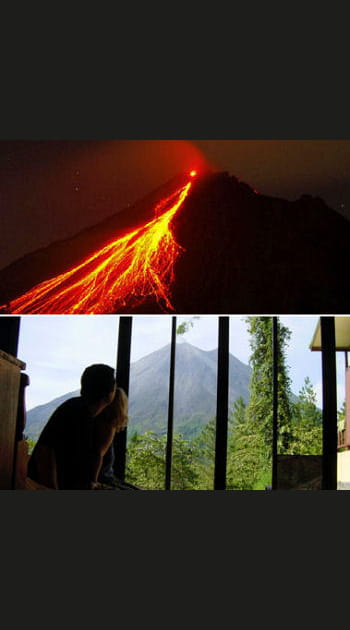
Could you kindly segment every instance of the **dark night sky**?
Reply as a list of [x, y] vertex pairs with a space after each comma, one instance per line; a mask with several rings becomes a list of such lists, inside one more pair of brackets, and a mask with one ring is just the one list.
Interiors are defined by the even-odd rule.
[[292, 200], [305, 193], [321, 197], [330, 206], [350, 218], [350, 141], [246, 140], [207, 140], [185, 141], [132, 140], [122, 141], [0, 141], [0, 189], [1, 217], [0, 224], [1, 238], [0, 269], [24, 254], [57, 240], [68, 237], [122, 209], [164, 183], [172, 177], [195, 166], [199, 169], [207, 164], [216, 170], [227, 170], [264, 194], [283, 197]]

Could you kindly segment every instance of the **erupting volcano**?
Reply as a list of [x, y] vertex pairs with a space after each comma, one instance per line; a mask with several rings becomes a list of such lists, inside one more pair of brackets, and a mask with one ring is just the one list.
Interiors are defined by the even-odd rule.
[[258, 194], [254, 188], [225, 172], [203, 171], [197, 177], [195, 171], [176, 177], [134, 204], [68, 239], [53, 243], [47, 247], [27, 255], [0, 271], [0, 302], [3, 313], [154, 313], [171, 312], [185, 314], [348, 314], [348, 248], [350, 240], [350, 222], [318, 198], [305, 195], [294, 201]]
[[[41, 283], [18, 298], [10, 302], [9, 313], [20, 314], [28, 313], [35, 314], [73, 314], [82, 313], [86, 314], [113, 313], [126, 306], [131, 299], [142, 302], [145, 297], [154, 296], [161, 308], [167, 311], [173, 309], [170, 299], [170, 288], [174, 278], [174, 264], [181, 248], [174, 238], [170, 225], [174, 216], [182, 205], [193, 183], [190, 181], [156, 204], [153, 220], [113, 241], [67, 272]], [[196, 171], [190, 173], [191, 178], [195, 177]]]

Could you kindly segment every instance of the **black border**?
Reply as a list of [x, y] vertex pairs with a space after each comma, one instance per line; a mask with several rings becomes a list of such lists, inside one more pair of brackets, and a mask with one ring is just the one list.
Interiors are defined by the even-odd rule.
[[[99, 140], [176, 139], [199, 140], [205, 139], [268, 140], [350, 140], [349, 98], [345, 92], [347, 72], [347, 50], [341, 52], [342, 34], [335, 33], [332, 47], [330, 26], [324, 25], [327, 41], [313, 42], [305, 21], [303, 37], [296, 29], [295, 39], [284, 42], [280, 31], [278, 44], [271, 55], [276, 33], [263, 32], [263, 25], [256, 34], [256, 50], [252, 39], [244, 39], [239, 27], [251, 27], [253, 22], [240, 25], [232, 23], [232, 40], [224, 52], [212, 42], [213, 32], [207, 32], [212, 44], [205, 56], [200, 56], [203, 46], [196, 50], [194, 30], [192, 49], [187, 50], [184, 40], [176, 51], [170, 39], [168, 52], [165, 40], [156, 58], [148, 59], [152, 47], [151, 34], [145, 46], [132, 54], [133, 40], [124, 52], [118, 50], [118, 34], [114, 38], [115, 50], [108, 56], [86, 40], [78, 55], [77, 46], [70, 50], [68, 41], [59, 51], [61, 65], [50, 66], [50, 47], [41, 50], [40, 64], [37, 59], [31, 63], [31, 53], [35, 47], [35, 33], [31, 32], [31, 46], [11, 46], [12, 58], [7, 55], [8, 64], [2, 78], [2, 89], [0, 125], [0, 140]], [[167, 54], [177, 55], [176, 64], [167, 64]], [[322, 23], [317, 15], [317, 33], [322, 33]], [[311, 67], [309, 60], [311, 53], [314, 61]], [[215, 33], [220, 44], [220, 32]]]
[[339, 539], [339, 523], [346, 523], [349, 507], [349, 498], [346, 491], [116, 491], [4, 491], [0, 492], [2, 512], [1, 528], [3, 539], [13, 538], [14, 546], [3, 545], [3, 553], [6, 560], [13, 558], [17, 549], [21, 555], [21, 563], [31, 563], [42, 555], [73, 552], [86, 554], [85, 561], [87, 564], [90, 552], [100, 554], [101, 568], [110, 554], [117, 554], [119, 561], [131, 562], [133, 551], [144, 547], [145, 553], [154, 554], [154, 563], [164, 562], [164, 553], [173, 556], [175, 549], [185, 542], [186, 550], [202, 548], [203, 557], [216, 546], [219, 556], [223, 551], [241, 562], [248, 559], [250, 548], [258, 546], [262, 552], [268, 549], [272, 556], [289, 557], [297, 543], [316, 550], [320, 557], [326, 547], [331, 546], [335, 555]]

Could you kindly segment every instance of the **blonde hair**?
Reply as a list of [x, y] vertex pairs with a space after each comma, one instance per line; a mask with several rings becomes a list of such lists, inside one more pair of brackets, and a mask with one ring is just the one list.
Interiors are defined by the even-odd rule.
[[117, 432], [123, 430], [127, 426], [129, 421], [128, 414], [128, 398], [125, 392], [121, 387], [117, 387], [113, 401], [106, 407], [102, 413], [104, 418], [109, 424], [115, 428]]

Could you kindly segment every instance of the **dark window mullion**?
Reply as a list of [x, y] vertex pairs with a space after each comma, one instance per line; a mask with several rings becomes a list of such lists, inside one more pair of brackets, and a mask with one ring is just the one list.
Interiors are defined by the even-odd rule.
[[322, 468], [322, 490], [337, 490], [337, 406], [336, 383], [335, 322], [334, 317], [320, 317], [321, 333], [322, 359], [323, 412], [323, 445]]
[[[128, 316], [120, 316], [119, 321], [118, 343], [117, 356], [116, 373], [117, 385], [123, 389], [128, 396], [129, 393], [130, 365], [131, 344], [132, 324], [132, 317]], [[116, 434], [114, 441], [115, 458], [114, 469], [115, 476], [121, 480], [125, 480], [126, 454], [127, 429], [124, 429]]]
[[218, 317], [218, 356], [217, 379], [217, 399], [216, 422], [215, 457], [214, 484], [214, 490], [226, 490], [226, 472], [227, 450], [228, 411], [229, 372], [229, 317]]

